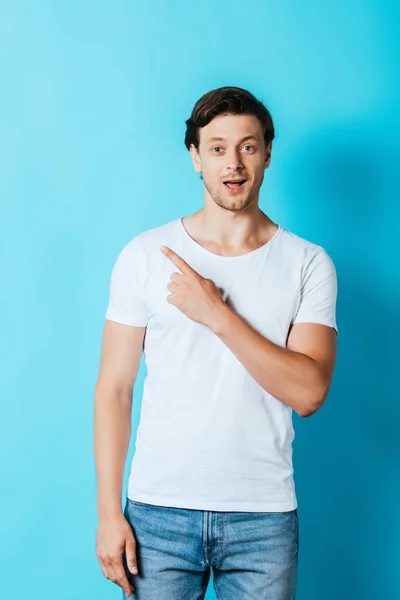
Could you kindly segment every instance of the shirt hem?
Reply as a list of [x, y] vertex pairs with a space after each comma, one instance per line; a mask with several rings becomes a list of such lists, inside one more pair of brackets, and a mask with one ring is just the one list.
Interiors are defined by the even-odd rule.
[[337, 333], [337, 337], [339, 334], [339, 332], [337, 324], [331, 321], [319, 319], [312, 316], [309, 317], [305, 316], [300, 318], [297, 320], [296, 318], [291, 324], [309, 323], [325, 325], [329, 327], [331, 327], [335, 329]]
[[125, 325], [143, 327], [147, 325], [147, 319], [143, 318], [127, 318], [122, 316], [118, 313], [108, 311], [105, 315], [105, 319]]
[[206, 501], [190, 498], [176, 500], [136, 493], [134, 495], [127, 493], [127, 499], [157, 506], [173, 507], [178, 508], [200, 510], [217, 511], [230, 512], [228, 511], [241, 512], [285, 512], [295, 510], [298, 506], [296, 497], [290, 501], [280, 502], [248, 502]]

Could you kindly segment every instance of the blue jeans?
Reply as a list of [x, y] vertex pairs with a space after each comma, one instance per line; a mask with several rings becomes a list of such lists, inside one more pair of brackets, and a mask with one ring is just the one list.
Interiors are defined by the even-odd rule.
[[[295, 600], [299, 542], [299, 524], [297, 510], [282, 512], [224, 512], [160, 506], [134, 501], [127, 497], [124, 514], [131, 526], [136, 540], [136, 551], [138, 574], [132, 576], [127, 567], [125, 554], [123, 554], [123, 562], [128, 579], [136, 590], [129, 598], [141, 600], [203, 600], [212, 569], [216, 598], [220, 600]], [[122, 591], [124, 600], [129, 597]]]

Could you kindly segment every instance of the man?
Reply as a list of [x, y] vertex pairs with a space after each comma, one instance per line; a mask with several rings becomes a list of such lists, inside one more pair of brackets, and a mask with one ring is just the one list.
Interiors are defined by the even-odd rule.
[[[292, 411], [308, 417], [320, 409], [328, 394], [336, 356], [336, 308], [337, 282], [334, 264], [323, 248], [283, 229], [258, 208], [259, 191], [270, 162], [274, 129], [269, 110], [251, 94], [242, 88], [224, 87], [207, 92], [196, 104], [187, 125], [185, 143], [204, 182], [204, 206], [195, 213], [136, 235], [120, 252], [113, 269], [103, 337], [99, 376], [95, 391], [95, 451], [98, 487], [99, 524], [95, 548], [104, 576], [123, 587], [123, 597], [138, 597], [142, 600], [193, 600], [204, 597], [212, 568], [216, 593], [219, 600], [294, 600], [299, 548], [299, 527], [292, 461]], [[147, 368], [141, 413], [124, 512], [121, 507], [122, 479], [131, 430], [132, 392], [143, 348]]]

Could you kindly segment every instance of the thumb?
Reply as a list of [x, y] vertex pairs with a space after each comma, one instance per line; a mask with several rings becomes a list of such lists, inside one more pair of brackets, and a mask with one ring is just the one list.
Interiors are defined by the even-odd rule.
[[136, 545], [134, 540], [127, 540], [126, 545], [125, 553], [128, 567], [131, 573], [136, 574], [138, 573], [136, 555]]

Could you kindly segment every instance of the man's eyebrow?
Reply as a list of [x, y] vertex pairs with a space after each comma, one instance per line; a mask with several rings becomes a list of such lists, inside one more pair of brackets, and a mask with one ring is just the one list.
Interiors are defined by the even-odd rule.
[[[241, 143], [244, 141], [251, 139], [258, 141], [258, 140], [257, 136], [253, 135], [254, 134], [243, 137], [240, 141], [239, 139], [239, 143]], [[209, 137], [208, 142], [215, 141], [222, 141], [226, 140], [226, 137], [216, 136], [214, 136], [210, 138]]]

